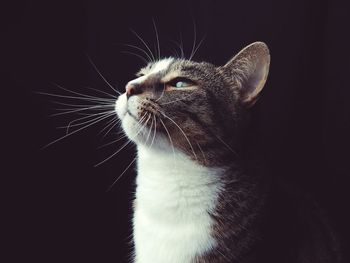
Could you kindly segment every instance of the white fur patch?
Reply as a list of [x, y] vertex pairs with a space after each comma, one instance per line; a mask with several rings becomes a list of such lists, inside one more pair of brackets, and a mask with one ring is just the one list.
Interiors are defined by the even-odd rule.
[[138, 84], [142, 83], [145, 79], [146, 80], [148, 75], [144, 75], [146, 76], [142, 76], [137, 78], [133, 80], [128, 82], [128, 84]]
[[170, 145], [166, 151], [158, 149], [150, 149], [146, 146], [138, 146], [138, 168], [136, 198], [136, 208], [134, 214], [135, 263], [182, 263], [191, 262], [196, 255], [200, 255], [217, 245], [211, 234], [213, 222], [208, 213], [214, 209], [221, 186], [219, 179], [222, 170], [206, 168], [195, 163], [184, 154], [176, 150], [174, 155]]
[[116, 102], [115, 106], [115, 110], [120, 120], [123, 120], [124, 117], [127, 112], [127, 100], [126, 93], [123, 93], [123, 94], [119, 96]]
[[[127, 136], [137, 144], [138, 152], [138, 167], [136, 197], [136, 205], [133, 222], [135, 249], [135, 263], [189, 263], [198, 255], [200, 255], [216, 246], [216, 242], [211, 234], [213, 222], [208, 213], [215, 208], [221, 187], [219, 177], [223, 170], [204, 167], [191, 160], [187, 155], [172, 147], [164, 135], [158, 133], [151, 148], [137, 136], [140, 126], [133, 116], [138, 116], [137, 107], [139, 100], [138, 95], [132, 96], [127, 100], [125, 93], [118, 98], [115, 108], [118, 115], [122, 122], [122, 126]], [[160, 60], [148, 74], [132, 81], [129, 83], [139, 83], [143, 81], [150, 75], [167, 69], [173, 59]], [[149, 134], [149, 128], [144, 128], [140, 134]]]
[[172, 58], [165, 58], [167, 59], [163, 59], [155, 63], [155, 64], [147, 75], [142, 76], [135, 79], [127, 83], [130, 84], [139, 84], [143, 82], [145, 80], [151, 75], [166, 70], [174, 59]]
[[154, 65], [156, 66], [153, 66], [150, 72], [149, 73], [149, 74], [153, 74], [166, 70], [174, 59], [172, 58], [165, 58], [167, 59], [163, 59], [159, 61]]

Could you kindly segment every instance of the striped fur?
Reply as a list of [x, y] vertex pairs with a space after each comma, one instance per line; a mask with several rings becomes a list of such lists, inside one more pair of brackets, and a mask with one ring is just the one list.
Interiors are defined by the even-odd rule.
[[[138, 170], [133, 223], [134, 225], [135, 263], [169, 263], [270, 262], [317, 262], [324, 263], [337, 262], [336, 243], [326, 224], [318, 220], [317, 225], [312, 219], [314, 215], [310, 209], [303, 209], [299, 197], [292, 198], [270, 186], [268, 178], [263, 178], [258, 174], [248, 172], [240, 155], [246, 117], [249, 109], [256, 102], [267, 78], [270, 60], [268, 48], [264, 43], [257, 42], [248, 46], [229, 61], [226, 65], [218, 67], [206, 62], [195, 62], [183, 59], [169, 58], [151, 63], [139, 71], [137, 78], [128, 83], [127, 92], [120, 96], [116, 103], [116, 109], [126, 135], [136, 143], [138, 151]], [[299, 237], [297, 233], [303, 234], [312, 225], [315, 232], [310, 231], [308, 236]], [[279, 214], [281, 209], [287, 210], [292, 215], [287, 218], [283, 216], [289, 213]], [[285, 206], [276, 205], [276, 200], [285, 200]], [[296, 205], [295, 200], [299, 200], [300, 204]]]

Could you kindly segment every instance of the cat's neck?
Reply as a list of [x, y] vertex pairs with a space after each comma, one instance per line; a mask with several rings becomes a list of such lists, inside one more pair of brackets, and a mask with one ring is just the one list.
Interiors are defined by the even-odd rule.
[[208, 212], [214, 211], [221, 189], [220, 176], [223, 169], [211, 169], [198, 165], [183, 153], [175, 150], [167, 152], [159, 149], [152, 149], [140, 146], [138, 150], [138, 169], [134, 219], [135, 263], [159, 263], [164, 262], [173, 263], [184, 262], [192, 262], [196, 255], [202, 255], [216, 245], [216, 240], [212, 237], [211, 232], [213, 221]]
[[[181, 151], [173, 150], [166, 151], [158, 149], [153, 149], [143, 146], [138, 146], [138, 153], [137, 197], [138, 203], [147, 202], [152, 202], [152, 208], [157, 212], [174, 207], [181, 209], [186, 207], [195, 203], [200, 203], [202, 207], [208, 211], [214, 208], [217, 198], [222, 186], [221, 177], [225, 170], [224, 168], [209, 168], [198, 164]], [[150, 194], [151, 189], [156, 192]], [[188, 213], [192, 213], [189, 209]]]
[[[246, 231], [246, 225], [245, 214], [250, 207], [256, 203], [257, 196], [251, 194], [250, 188], [254, 187], [241, 176], [238, 168], [231, 167], [211, 168], [200, 165], [183, 153], [176, 150], [165, 151], [142, 146], [138, 146], [138, 169], [134, 219], [134, 237], [137, 263], [150, 262], [154, 263], [161, 262], [191, 262], [195, 259], [201, 258], [202, 262], [208, 262], [203, 259], [222, 246], [229, 247], [233, 244], [231, 238], [240, 233], [241, 229]], [[240, 252], [238, 248], [234, 248], [238, 256]], [[232, 226], [235, 222], [236, 224], [233, 231]], [[242, 205], [236, 201], [241, 200]], [[252, 213], [256, 213], [253, 208]]]

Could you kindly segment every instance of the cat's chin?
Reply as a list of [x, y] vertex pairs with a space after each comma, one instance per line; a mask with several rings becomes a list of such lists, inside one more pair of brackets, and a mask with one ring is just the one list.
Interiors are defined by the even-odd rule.
[[140, 124], [139, 120], [129, 112], [128, 113], [127, 111], [122, 120], [122, 127], [124, 131], [128, 138], [137, 144], [147, 144], [151, 143], [152, 139], [154, 142], [156, 139], [154, 135], [153, 131], [151, 131], [149, 127], [147, 127], [144, 125]]
[[122, 127], [125, 133], [128, 137], [128, 138], [136, 143], [143, 141], [144, 137], [146, 137], [149, 130], [148, 128], [142, 126], [136, 118], [130, 113], [128, 112], [127, 111], [122, 119]]
[[132, 141], [138, 146], [143, 146], [143, 147], [161, 150], [168, 150], [172, 147], [169, 143], [167, 139], [163, 134], [158, 131], [154, 134], [155, 130], [140, 124], [136, 118], [127, 112], [122, 120], [122, 127], [124, 131], [128, 138]]
[[142, 145], [147, 147], [158, 148], [170, 148], [169, 144], [166, 139], [159, 131], [155, 134], [155, 130], [150, 128], [149, 126], [144, 125], [145, 119], [140, 124], [140, 119], [137, 117], [138, 113], [137, 107], [138, 105], [138, 100], [136, 96], [129, 99], [128, 101], [125, 93], [120, 95], [116, 102], [115, 106], [115, 110], [122, 124], [122, 127], [127, 137], [137, 145]]

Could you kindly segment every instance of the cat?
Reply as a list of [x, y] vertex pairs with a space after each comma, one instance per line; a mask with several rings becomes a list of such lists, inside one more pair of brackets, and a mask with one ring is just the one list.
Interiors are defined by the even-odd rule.
[[115, 108], [125, 134], [137, 145], [137, 174], [133, 221], [134, 263], [204, 263], [235, 262], [243, 263], [270, 262], [317, 262], [321, 263], [340, 262], [336, 238], [322, 216], [317, 216], [318, 209], [298, 195], [290, 194], [287, 188], [275, 189], [267, 179], [253, 173], [249, 173], [236, 150], [240, 147], [244, 132], [245, 120], [250, 108], [256, 103], [267, 79], [270, 62], [270, 54], [267, 45], [262, 42], [255, 42], [244, 48], [223, 66], [215, 66], [209, 63], [170, 57], [151, 62], [137, 73], [137, 78], [127, 83], [125, 91], [116, 101]]

